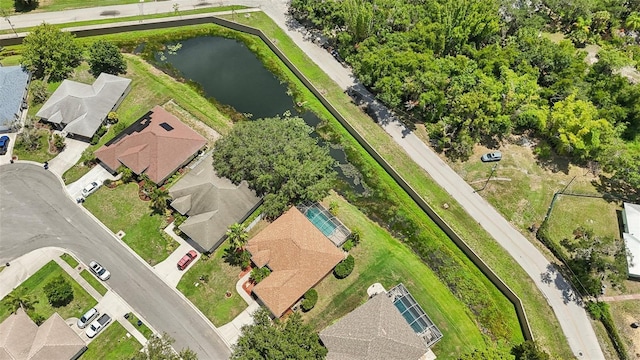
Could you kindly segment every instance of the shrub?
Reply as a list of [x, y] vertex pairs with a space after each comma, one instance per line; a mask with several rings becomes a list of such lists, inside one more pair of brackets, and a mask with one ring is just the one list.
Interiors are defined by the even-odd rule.
[[342, 246], [342, 249], [347, 252], [351, 250], [355, 245], [352, 239], [348, 239]]
[[41, 104], [45, 102], [49, 96], [48, 90], [45, 82], [41, 80], [32, 80], [31, 84], [32, 104]]
[[317, 303], [318, 297], [317, 291], [314, 289], [310, 289], [304, 294], [304, 298], [301, 304], [301, 306], [302, 310], [306, 312], [312, 309], [315, 305]]
[[53, 139], [54, 145], [57, 150], [60, 151], [65, 148], [65, 138], [59, 134], [55, 133], [57, 134], [54, 134]]
[[94, 153], [93, 152], [90, 148], [88, 148], [83, 151], [80, 160], [85, 166], [89, 166], [96, 162], [96, 158]]
[[115, 135], [119, 134], [126, 129], [127, 125], [123, 122], [119, 122], [113, 126], [113, 132]]
[[45, 285], [44, 290], [50, 304], [54, 307], [60, 307], [64, 306], [68, 304], [73, 300], [74, 296], [73, 289], [70, 283], [62, 276], [59, 276], [54, 279]]
[[348, 255], [347, 258], [342, 261], [335, 267], [334, 271], [334, 275], [339, 279], [343, 279], [350, 275], [354, 268], [355, 262], [355, 261], [352, 255]]
[[253, 281], [257, 284], [258, 283], [266, 278], [271, 272], [267, 267], [264, 267], [260, 268], [255, 268], [251, 271], [250, 278]]
[[117, 113], [113, 111], [112, 111], [108, 113], [107, 119], [107, 123], [112, 124], [117, 124], [119, 121], [119, 117]]
[[46, 319], [45, 317], [38, 313], [34, 312], [31, 312], [27, 314], [29, 315], [29, 316], [36, 325], [40, 326]]

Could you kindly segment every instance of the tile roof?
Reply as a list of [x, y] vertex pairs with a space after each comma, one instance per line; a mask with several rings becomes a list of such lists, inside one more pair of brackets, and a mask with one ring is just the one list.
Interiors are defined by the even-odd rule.
[[[126, 166], [138, 175], [144, 173], [157, 184], [162, 183], [206, 144], [207, 140], [160, 106], [155, 106], [148, 114], [137, 122], [132, 132], [125, 134], [111, 143], [106, 144], [95, 152], [96, 157], [111, 169], [115, 171], [121, 164]], [[167, 129], [168, 124], [171, 129]]]
[[12, 122], [16, 119], [16, 115], [20, 112], [23, 100], [26, 94], [29, 77], [29, 73], [20, 66], [10, 66], [4, 67], [0, 66], [0, 130], [6, 130], [10, 127]]
[[253, 291], [273, 314], [279, 317], [332, 270], [338, 263], [344, 259], [344, 253], [339, 249], [310, 222], [297, 208], [292, 207], [258, 234], [249, 240], [246, 247], [252, 255], [251, 260], [259, 267], [267, 266], [272, 270], [271, 274], [254, 287]]
[[382, 293], [375, 296], [342, 318], [337, 322], [321, 331], [319, 336], [328, 350], [326, 360], [418, 360], [427, 353], [428, 349], [424, 342], [420, 339], [402, 316], [391, 300], [386, 294]]
[[85, 343], [65, 322], [56, 312], [39, 327], [33, 322], [23, 310], [19, 309], [16, 314], [12, 315], [0, 324], [0, 359], [21, 360], [68, 360], [84, 350]]
[[45, 119], [49, 122], [65, 125], [64, 131], [86, 137], [92, 137], [102, 124], [104, 120], [130, 86], [132, 80], [105, 73], [101, 73], [92, 85], [85, 84], [65, 79], [37, 113], [36, 116]]

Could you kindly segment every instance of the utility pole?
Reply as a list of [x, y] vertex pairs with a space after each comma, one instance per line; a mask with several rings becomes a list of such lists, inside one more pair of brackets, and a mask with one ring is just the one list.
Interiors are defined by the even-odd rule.
[[8, 11], [3, 9], [1, 12], [2, 17], [7, 21], [16, 37], [19, 37], [16, 31], [15, 30], [14, 25], [11, 23]]
[[474, 193], [481, 191], [485, 189], [487, 185], [494, 173], [498, 165], [497, 162], [492, 168], [490, 173], [482, 188], [478, 190], [474, 190]]

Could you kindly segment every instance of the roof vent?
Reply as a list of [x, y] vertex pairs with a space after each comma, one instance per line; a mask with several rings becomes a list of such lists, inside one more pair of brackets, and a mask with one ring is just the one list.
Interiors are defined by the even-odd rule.
[[167, 131], [170, 131], [174, 129], [172, 126], [165, 122], [164, 122], [160, 124], [161, 127]]

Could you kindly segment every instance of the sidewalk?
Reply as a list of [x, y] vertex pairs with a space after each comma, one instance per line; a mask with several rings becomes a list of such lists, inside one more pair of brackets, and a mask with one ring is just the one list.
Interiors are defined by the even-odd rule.
[[603, 296], [599, 298], [599, 300], [607, 302], [623, 301], [632, 300], [640, 300], [640, 294], [629, 294], [625, 295], [607, 296]]

